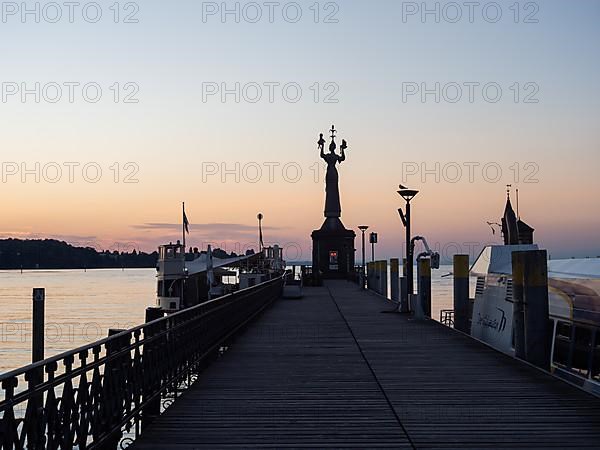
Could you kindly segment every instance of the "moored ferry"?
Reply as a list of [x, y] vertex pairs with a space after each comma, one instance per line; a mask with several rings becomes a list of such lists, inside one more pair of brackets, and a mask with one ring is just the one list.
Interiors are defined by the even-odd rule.
[[191, 248], [186, 253], [185, 237], [189, 230], [189, 224], [185, 211], [185, 204], [183, 204], [183, 220], [182, 224], [183, 240], [159, 246], [159, 255], [157, 265], [157, 290], [156, 307], [166, 313], [173, 313], [237, 291], [254, 287], [284, 274], [286, 265], [283, 256], [283, 250], [279, 245], [265, 246], [263, 241], [262, 224], [263, 214], [258, 214], [259, 251], [249, 250], [243, 255], [229, 254], [219, 249], [213, 250], [209, 244], [206, 251], [201, 251], [197, 248]]
[[200, 252], [196, 249], [190, 253], [185, 254], [185, 249], [181, 243], [160, 245], [157, 269], [157, 297], [156, 306], [165, 312], [172, 313], [234, 292], [238, 290], [250, 288], [284, 274], [285, 266], [282, 248], [277, 245], [270, 247], [263, 247], [259, 253], [250, 253], [243, 256], [232, 255], [214, 256], [210, 245], [206, 251]]
[[[551, 372], [595, 394], [600, 396], [600, 258], [548, 260], [548, 282], [549, 318], [552, 323], [550, 362]], [[502, 223], [504, 245], [494, 245], [485, 247], [472, 266], [470, 272], [477, 279], [471, 321], [471, 335], [508, 354], [515, 356], [513, 287], [512, 278], [512, 253], [518, 251], [537, 250], [538, 246], [533, 243], [533, 229], [517, 217], [508, 198]]]

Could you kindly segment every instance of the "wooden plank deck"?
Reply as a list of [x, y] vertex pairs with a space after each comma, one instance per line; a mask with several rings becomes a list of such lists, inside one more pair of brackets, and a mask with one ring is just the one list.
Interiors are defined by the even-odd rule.
[[146, 431], [134, 445], [136, 449], [303, 448], [600, 448], [600, 400], [434, 322], [417, 322], [403, 315], [381, 313], [392, 308], [389, 303], [346, 282], [329, 282], [324, 288], [307, 288], [303, 300], [279, 300], [236, 340], [229, 351], [202, 374], [198, 382]]

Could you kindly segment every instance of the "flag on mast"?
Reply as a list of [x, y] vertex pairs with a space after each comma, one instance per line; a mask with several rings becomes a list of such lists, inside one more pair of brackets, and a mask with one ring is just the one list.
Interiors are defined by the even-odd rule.
[[182, 203], [183, 219], [182, 241], [183, 243], [184, 253], [185, 255], [186, 241], [186, 233], [189, 234], [189, 222], [187, 216], [185, 212], [185, 202]]
[[186, 233], [189, 234], [189, 222], [185, 212], [185, 208], [184, 206], [183, 215], [183, 222], [184, 228]]

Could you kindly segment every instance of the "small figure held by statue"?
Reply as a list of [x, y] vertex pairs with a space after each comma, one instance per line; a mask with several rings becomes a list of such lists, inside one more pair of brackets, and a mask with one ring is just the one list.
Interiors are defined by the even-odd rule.
[[320, 150], [323, 154], [324, 146], [326, 142], [323, 136], [324, 136], [322, 132], [320, 135], [320, 138], [318, 142], [318, 147]]

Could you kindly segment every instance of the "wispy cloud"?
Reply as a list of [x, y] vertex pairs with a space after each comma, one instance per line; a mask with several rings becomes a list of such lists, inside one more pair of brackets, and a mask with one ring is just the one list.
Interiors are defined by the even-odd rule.
[[[190, 224], [190, 230], [194, 230], [208, 232], [214, 232], [216, 231], [224, 233], [235, 233], [252, 232], [258, 229], [256, 225], [233, 224], [229, 223], [206, 223], [202, 224]], [[145, 224], [132, 225], [132, 228], [143, 230], [179, 230], [182, 228], [182, 224], [167, 223], [143, 223]], [[281, 230], [281, 227], [263, 226], [263, 230]]]

